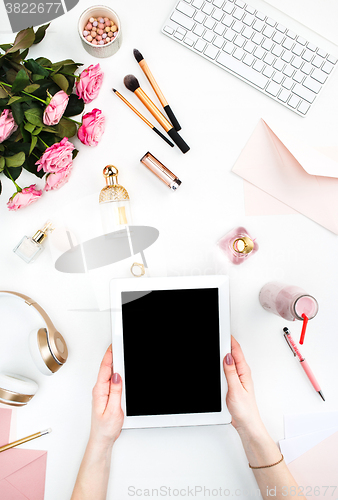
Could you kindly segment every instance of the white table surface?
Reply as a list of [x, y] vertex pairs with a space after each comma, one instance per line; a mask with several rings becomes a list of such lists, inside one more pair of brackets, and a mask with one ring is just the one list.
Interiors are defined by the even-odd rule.
[[[39, 392], [27, 407], [16, 410], [18, 438], [51, 426], [53, 434], [29, 443], [25, 447], [48, 450], [45, 500], [58, 500], [70, 497], [89, 432], [92, 390], [101, 359], [112, 338], [108, 312], [92, 312], [98, 306], [87, 275], [66, 275], [56, 271], [48, 248], [34, 264], [27, 265], [11, 251], [24, 234], [31, 236], [37, 228], [61, 209], [71, 210], [70, 203], [90, 195], [98, 195], [104, 184], [102, 168], [111, 162], [120, 169], [120, 181], [129, 191], [135, 223], [157, 227], [161, 235], [149, 252], [150, 274], [183, 275], [229, 273], [231, 289], [232, 333], [241, 344], [252, 371], [261, 415], [275, 442], [283, 438], [283, 414], [337, 410], [338, 348], [337, 323], [337, 236], [301, 215], [245, 216], [242, 179], [231, 172], [231, 168], [260, 118], [273, 119], [304, 141], [320, 147], [336, 146], [338, 134], [338, 72], [334, 75], [308, 117], [302, 118], [161, 34], [160, 29], [173, 5], [173, 0], [115, 1], [112, 5], [122, 21], [123, 41], [121, 49], [112, 58], [97, 60], [84, 52], [76, 31], [77, 19], [91, 2], [80, 0], [79, 4], [65, 16], [53, 21], [45, 40], [30, 51], [31, 57], [45, 56], [55, 61], [71, 57], [87, 66], [99, 62], [105, 74], [100, 96], [85, 109], [101, 108], [108, 119], [105, 134], [97, 148], [89, 148], [74, 140], [79, 151], [69, 183], [59, 191], [47, 193], [36, 203], [17, 213], [7, 212], [6, 201], [14, 193], [10, 181], [4, 179], [1, 199], [0, 288], [19, 291], [32, 297], [43, 306], [67, 341], [69, 352], [69, 362], [50, 379], [38, 373], [28, 355], [26, 341], [29, 331], [41, 324], [27, 306], [1, 298], [0, 370], [21, 373], [36, 380], [40, 386]], [[124, 431], [114, 447], [108, 498], [128, 499], [136, 488], [186, 488], [178, 497], [188, 495], [188, 488], [230, 489], [230, 494], [252, 499], [257, 487], [235, 430], [229, 426], [135, 430]], [[326, 398], [325, 404], [316, 393], [287, 347], [281, 333], [286, 321], [263, 310], [258, 303], [258, 292], [265, 283], [276, 279], [300, 286], [316, 297], [319, 303], [319, 315], [310, 323], [303, 352], [320, 382]], [[138, 99], [123, 87], [123, 77], [129, 73], [135, 74], [146, 92], [152, 97], [152, 90], [133, 57], [133, 47], [142, 52], [182, 126], [182, 136], [192, 149], [185, 155], [167, 146], [112, 94], [111, 87], [117, 88], [139, 109], [143, 111]], [[237, 225], [245, 226], [260, 244], [259, 252], [241, 266], [232, 267], [216, 246], [217, 239]], [[182, 185], [177, 192], [171, 192], [139, 163], [139, 158], [149, 150], [180, 177]], [[36, 182], [36, 178], [25, 172], [19, 180], [22, 187]], [[252, 4], [273, 15], [274, 9], [258, 0]], [[289, 325], [297, 341], [301, 330], [299, 324]], [[301, 27], [302, 36], [316, 40], [316, 36]], [[152, 373], [144, 372], [144, 391]], [[14, 35], [2, 34], [3, 42], [11, 41]], [[202, 367], [196, 361], [196, 368], [205, 377]], [[214, 498], [223, 498], [224, 494], [214, 493]], [[145, 108], [143, 113], [153, 121]], [[298, 27], [293, 20], [287, 24]]]

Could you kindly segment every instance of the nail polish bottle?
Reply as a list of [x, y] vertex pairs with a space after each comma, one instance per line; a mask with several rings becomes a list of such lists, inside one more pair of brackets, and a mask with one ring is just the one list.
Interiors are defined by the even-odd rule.
[[103, 175], [106, 181], [106, 186], [101, 190], [99, 200], [101, 216], [103, 227], [105, 233], [113, 232], [117, 229], [122, 229], [123, 227], [132, 223], [131, 218], [130, 198], [126, 189], [118, 183], [118, 169], [112, 165], [107, 165], [103, 170]]
[[53, 231], [52, 223], [49, 220], [43, 227], [43, 228], [39, 230], [31, 237], [24, 236], [12, 251], [27, 263], [34, 262], [44, 249], [42, 243], [46, 238], [49, 231]]
[[243, 226], [235, 228], [220, 239], [218, 242], [219, 247], [223, 250], [233, 264], [238, 265], [242, 263], [257, 251], [259, 247], [258, 246], [254, 239], [251, 238], [247, 231]]

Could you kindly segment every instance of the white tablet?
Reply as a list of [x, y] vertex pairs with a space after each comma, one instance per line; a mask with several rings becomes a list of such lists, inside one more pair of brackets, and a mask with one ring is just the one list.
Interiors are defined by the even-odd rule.
[[114, 371], [120, 373], [123, 379], [122, 407], [125, 413], [124, 428], [138, 428], [224, 424], [231, 423], [231, 417], [227, 409], [225, 401], [227, 387], [222, 365], [224, 356], [230, 351], [229, 283], [227, 275], [181, 277], [113, 279], [110, 283], [112, 322], [112, 336]]

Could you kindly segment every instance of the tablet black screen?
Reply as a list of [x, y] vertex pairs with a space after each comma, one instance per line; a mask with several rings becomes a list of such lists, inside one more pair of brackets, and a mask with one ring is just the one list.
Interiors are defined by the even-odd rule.
[[221, 412], [220, 350], [219, 331], [218, 288], [196, 289], [161, 290], [138, 292], [122, 292], [122, 308], [126, 406], [126, 416], [159, 415], [216, 412]]

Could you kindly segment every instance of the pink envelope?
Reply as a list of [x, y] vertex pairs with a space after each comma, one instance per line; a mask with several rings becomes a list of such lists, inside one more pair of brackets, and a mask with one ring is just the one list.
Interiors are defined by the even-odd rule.
[[301, 142], [281, 131], [273, 130], [261, 119], [252, 135], [242, 151], [232, 170], [244, 179], [289, 207], [304, 215], [338, 235], [338, 163], [309, 146], [305, 146]]

